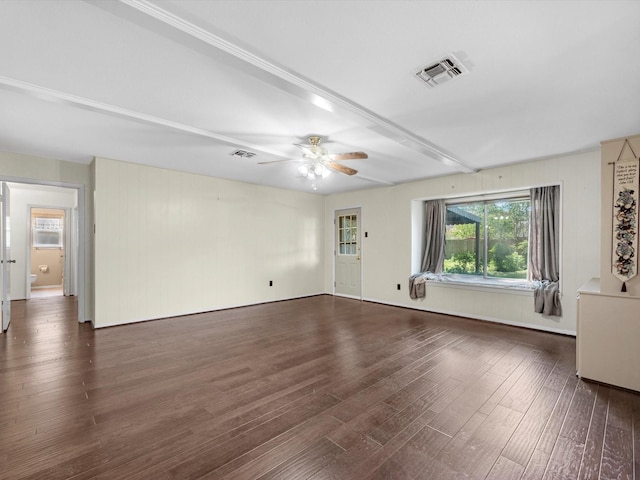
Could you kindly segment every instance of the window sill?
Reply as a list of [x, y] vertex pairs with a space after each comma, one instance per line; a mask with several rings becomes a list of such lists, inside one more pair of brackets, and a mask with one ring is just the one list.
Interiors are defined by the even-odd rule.
[[475, 277], [475, 276], [456, 274], [436, 274], [426, 273], [422, 275], [426, 281], [426, 286], [439, 286], [455, 288], [461, 288], [473, 290], [494, 291], [498, 290], [502, 293], [505, 293], [529, 296], [533, 294], [534, 287], [532, 283], [525, 280]]

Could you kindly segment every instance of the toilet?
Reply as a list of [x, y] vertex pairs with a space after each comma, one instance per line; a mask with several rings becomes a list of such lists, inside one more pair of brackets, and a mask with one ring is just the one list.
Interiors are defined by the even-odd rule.
[[37, 275], [35, 274], [30, 274], [30, 283], [32, 284], [36, 281], [37, 277]]

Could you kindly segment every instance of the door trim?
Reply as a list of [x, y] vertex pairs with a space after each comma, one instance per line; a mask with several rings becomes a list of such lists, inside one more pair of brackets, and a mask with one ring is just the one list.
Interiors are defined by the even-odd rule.
[[[362, 240], [363, 222], [363, 207], [359, 205], [355, 206], [335, 208], [333, 212], [333, 219], [332, 248], [333, 254], [332, 271], [333, 283], [332, 294], [335, 296], [354, 299], [363, 301], [364, 281], [363, 269], [364, 259], [364, 248]], [[360, 292], [357, 296], [339, 293], [336, 292], [336, 284], [337, 280], [336, 275], [337, 249], [337, 228], [338, 230], [337, 220], [338, 212], [357, 209], [359, 209], [359, 214], [358, 243], [360, 250]]]
[[20, 183], [32, 185], [38, 185], [68, 188], [77, 190], [78, 226], [77, 255], [77, 294], [78, 322], [83, 323], [87, 321], [87, 293], [85, 288], [86, 278], [85, 272], [86, 266], [86, 260], [85, 256], [87, 251], [86, 246], [86, 222], [85, 185], [64, 182], [41, 180], [29, 178], [6, 176], [0, 176], [0, 181], [11, 183]]

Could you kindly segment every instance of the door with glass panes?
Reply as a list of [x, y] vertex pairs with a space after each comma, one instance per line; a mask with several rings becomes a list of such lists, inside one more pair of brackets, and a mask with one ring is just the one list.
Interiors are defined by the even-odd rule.
[[352, 297], [361, 298], [361, 250], [360, 246], [361, 234], [360, 228], [361, 208], [336, 211], [335, 220], [335, 294]]

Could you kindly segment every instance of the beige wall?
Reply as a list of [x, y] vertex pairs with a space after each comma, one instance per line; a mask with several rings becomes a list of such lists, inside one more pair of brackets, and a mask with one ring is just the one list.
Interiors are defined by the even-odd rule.
[[[363, 242], [363, 292], [365, 299], [420, 309], [450, 313], [569, 333], [575, 332], [576, 290], [591, 277], [598, 276], [600, 263], [600, 151], [595, 151], [478, 172], [324, 197], [102, 159], [86, 165], [0, 153], [2, 175], [86, 185], [87, 219], [86, 300], [96, 293], [95, 315], [88, 314], [97, 327], [315, 294], [333, 292], [333, 212], [337, 209], [363, 207], [363, 230], [370, 234]], [[407, 284], [417, 259], [412, 225], [420, 200], [561, 183], [563, 194], [562, 264], [563, 318], [546, 317], [533, 313], [532, 296], [493, 290], [429, 285], [426, 300], [414, 301], [408, 298]], [[95, 285], [93, 279], [93, 217], [94, 181], [96, 204], [96, 232]]]
[[98, 327], [323, 293], [324, 198], [317, 195], [289, 191], [98, 158], [95, 162], [95, 249], [95, 326]]
[[3, 178], [8, 177], [24, 178], [35, 180], [41, 180], [45, 182], [61, 182], [66, 183], [88, 185], [90, 181], [90, 174], [89, 165], [58, 160], [4, 152], [0, 152], [0, 174]]
[[[325, 291], [333, 292], [333, 218], [335, 210], [357, 206], [362, 206], [362, 230], [369, 233], [362, 243], [363, 298], [385, 303], [432, 311], [455, 314], [572, 334], [576, 331], [576, 291], [587, 279], [598, 275], [600, 251], [600, 151], [593, 151], [505, 167], [485, 170], [474, 174], [461, 174], [399, 185], [330, 196], [326, 201], [325, 230]], [[534, 313], [532, 293], [507, 292], [498, 289], [470, 288], [429, 284], [426, 299], [410, 300], [408, 290], [408, 280], [419, 261], [418, 235], [412, 231], [412, 223], [420, 218], [418, 209], [422, 199], [439, 198], [518, 189], [551, 184], [562, 184], [562, 300], [564, 312], [563, 317], [547, 317]], [[395, 288], [399, 282], [403, 288], [400, 292]]]
[[[31, 273], [37, 274], [36, 281], [30, 286], [34, 287], [45, 286], [61, 286], [63, 281], [63, 259], [64, 253], [61, 248], [53, 248], [42, 249], [32, 248], [31, 257]], [[46, 265], [46, 272], [41, 271], [39, 267]]]
[[[600, 286], [602, 293], [620, 293], [622, 282], [612, 274], [612, 239], [613, 217], [613, 164], [621, 155], [621, 160], [627, 160], [634, 157], [628, 146], [622, 153], [625, 138], [602, 141], [601, 146], [601, 184], [602, 198], [601, 223], [602, 227], [601, 231]], [[626, 282], [627, 291], [630, 296], [640, 297], [640, 274]], [[640, 135], [636, 135], [627, 138], [636, 156], [640, 156]]]

